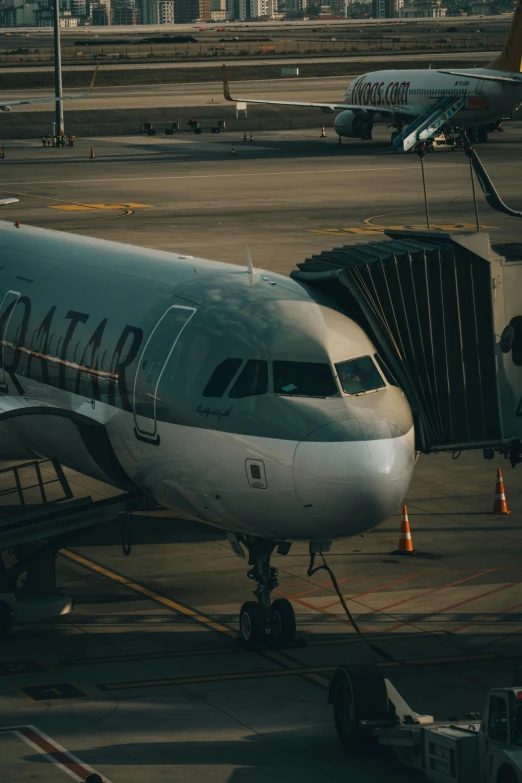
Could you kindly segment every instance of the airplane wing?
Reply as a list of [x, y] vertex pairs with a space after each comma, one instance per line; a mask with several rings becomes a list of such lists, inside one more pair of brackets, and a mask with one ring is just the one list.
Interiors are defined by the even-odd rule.
[[506, 84], [520, 85], [522, 82], [522, 73], [520, 77], [512, 76], [507, 76], [485, 75], [483, 73], [463, 72], [451, 70], [440, 70], [439, 68], [438, 72], [444, 74], [452, 75], [460, 77], [471, 78], [482, 80], [492, 81]]
[[94, 87], [99, 66], [98, 64], [94, 72], [89, 89], [85, 92], [79, 94], [68, 96], [63, 96], [58, 99], [54, 96], [13, 101], [0, 101], [0, 110], [9, 112], [12, 106], [44, 103], [48, 102], [65, 101], [89, 97]]
[[0, 207], [2, 206], [6, 206], [10, 204], [19, 202], [19, 199], [15, 198], [8, 198], [6, 199], [0, 199]]
[[320, 109], [327, 113], [332, 113], [338, 110], [350, 110], [363, 113], [367, 111], [375, 111], [383, 113], [393, 114], [394, 112], [390, 109], [386, 109], [381, 106], [366, 105], [362, 106], [353, 104], [337, 103], [283, 101], [260, 99], [256, 99], [245, 97], [232, 97], [230, 91], [226, 66], [223, 64], [223, 90], [224, 96], [227, 101], [247, 103], [253, 103], [269, 105], [310, 107]]

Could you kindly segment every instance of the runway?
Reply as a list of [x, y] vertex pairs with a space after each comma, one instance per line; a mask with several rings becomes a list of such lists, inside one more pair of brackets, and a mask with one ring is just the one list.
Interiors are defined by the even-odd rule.
[[[326, 687], [337, 664], [374, 661], [418, 711], [444, 719], [480, 709], [488, 687], [509, 685], [522, 653], [522, 583], [520, 579], [522, 500], [519, 465], [513, 472], [499, 456], [489, 463], [478, 450], [455, 459], [449, 454], [421, 456], [407, 499], [416, 557], [397, 558], [399, 516], [363, 536], [336, 543], [328, 560], [364, 633], [395, 659], [391, 662], [375, 653], [353, 632], [325, 573], [307, 578], [307, 543], [294, 544], [288, 556], [273, 558], [280, 575], [277, 595], [293, 602], [304, 647], [248, 653], [236, 645], [238, 610], [251, 591], [246, 562], [233, 554], [223, 531], [178, 518], [166, 509], [137, 513], [124, 533], [120, 522], [72, 536], [59, 555], [59, 583], [75, 600], [74, 612], [51, 622], [16, 627], [0, 650], [0, 744], [4, 777], [12, 783], [34, 779], [52, 783], [93, 768], [109, 783], [198, 783], [203, 779], [224, 783], [298, 782], [413, 783], [418, 778], [387, 757], [345, 758], [335, 736]], [[346, 244], [385, 241], [386, 226], [425, 226], [419, 158], [389, 152], [387, 129], [379, 127], [374, 142], [338, 141], [331, 133], [321, 140], [318, 130], [254, 133], [251, 143], [239, 134], [80, 139], [72, 149], [44, 148], [36, 141], [6, 143], [0, 197], [17, 196], [21, 202], [2, 209], [0, 219], [34, 225], [179, 252], [199, 256], [244, 264], [247, 243], [255, 266], [287, 274], [296, 264], [322, 250]], [[462, 151], [441, 151], [425, 157], [431, 225], [452, 230], [475, 230], [468, 163]], [[522, 123], [512, 122], [477, 148], [502, 198], [514, 209], [522, 209], [518, 170], [522, 154]], [[491, 211], [479, 196], [481, 228], [489, 227], [493, 243], [520, 241], [519, 222]], [[107, 498], [118, 490], [67, 470], [75, 497]], [[491, 516], [497, 465], [503, 467], [511, 516]], [[60, 749], [61, 768], [38, 751], [44, 741]], [[123, 555], [122, 540], [132, 540], [132, 555]]]

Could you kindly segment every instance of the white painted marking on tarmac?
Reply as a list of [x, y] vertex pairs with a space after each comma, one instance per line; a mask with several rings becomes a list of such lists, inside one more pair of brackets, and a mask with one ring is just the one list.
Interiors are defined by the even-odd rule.
[[[304, 171], [281, 171], [220, 174], [194, 175], [195, 174], [148, 177], [143, 176], [137, 177], [116, 178], [114, 177], [95, 179], [56, 180], [34, 181], [19, 181], [11, 182], [9, 187], [16, 186], [26, 186], [44, 184], [83, 184], [88, 183], [111, 182], [151, 181], [170, 180], [228, 178], [271, 176], [296, 176], [322, 174], [334, 174], [373, 171], [403, 171], [405, 167], [377, 167], [373, 166], [361, 168], [316, 170]], [[452, 170], [457, 167], [469, 168], [467, 164], [439, 164], [430, 166], [430, 169], [439, 168]], [[8, 192], [3, 187], [0, 192]], [[509, 165], [514, 165], [510, 161]]]
[[[42, 757], [75, 780], [83, 783], [89, 774], [98, 774], [94, 768], [82, 761], [73, 753], [67, 750], [55, 740], [33, 725], [23, 725], [21, 726], [6, 727], [0, 729], [0, 734], [13, 734], [22, 740]], [[104, 776], [100, 776], [105, 783], [110, 783], [109, 779]]]

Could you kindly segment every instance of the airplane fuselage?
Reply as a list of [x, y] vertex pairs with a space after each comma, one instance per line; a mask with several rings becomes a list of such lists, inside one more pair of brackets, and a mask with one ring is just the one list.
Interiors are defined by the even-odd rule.
[[382, 377], [376, 389], [362, 394], [345, 394], [334, 365], [356, 357], [374, 357], [376, 350], [362, 329], [328, 300], [287, 277], [261, 272], [251, 275], [243, 267], [0, 222], [0, 459], [13, 459], [22, 454], [57, 457], [68, 467], [124, 488], [137, 487], [163, 505], [219, 527], [277, 539], [329, 539], [361, 532], [374, 526], [396, 512], [409, 486], [414, 463], [414, 437], [411, 411], [403, 392]]
[[503, 83], [486, 80], [480, 75], [497, 75], [505, 78], [509, 73], [484, 69], [472, 69], [467, 76], [457, 76], [430, 69], [414, 69], [410, 70], [391, 70], [368, 73], [355, 79], [346, 90], [345, 103], [381, 108], [384, 115], [403, 113], [407, 117], [422, 114], [443, 97], [466, 97], [466, 105], [451, 119], [455, 125], [467, 127], [494, 122], [514, 110], [522, 101], [522, 84]]

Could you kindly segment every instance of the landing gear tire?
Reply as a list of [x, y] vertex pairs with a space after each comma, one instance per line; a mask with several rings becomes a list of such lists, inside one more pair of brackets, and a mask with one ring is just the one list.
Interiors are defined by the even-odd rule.
[[274, 641], [281, 643], [289, 643], [295, 641], [296, 631], [296, 620], [294, 611], [290, 602], [286, 599], [277, 599], [272, 604], [270, 610], [270, 622], [271, 634]]
[[240, 629], [243, 640], [248, 644], [256, 644], [260, 642], [264, 639], [266, 631], [266, 619], [265, 612], [260, 604], [254, 601], [248, 601], [243, 604], [240, 613]]
[[0, 601], [0, 640], [4, 640], [8, 635], [12, 625], [12, 610], [10, 606], [6, 603], [4, 601]]
[[484, 129], [479, 127], [477, 131], [477, 142], [480, 143], [487, 143], [488, 139], [488, 132]]

